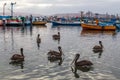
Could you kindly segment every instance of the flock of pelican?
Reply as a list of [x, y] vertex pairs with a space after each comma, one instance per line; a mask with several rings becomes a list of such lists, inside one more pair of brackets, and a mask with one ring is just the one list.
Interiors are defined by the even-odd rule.
[[[78, 68], [76, 69], [83, 68], [90, 68], [93, 64], [91, 61], [87, 60], [82, 60], [78, 61], [79, 57], [80, 59], [80, 54], [76, 54], [75, 57], [72, 62], [71, 65], [74, 63], [75, 69]], [[47, 54], [48, 56], [48, 60], [54, 61], [55, 60], [61, 60], [62, 58], [63, 53], [62, 50], [61, 46], [58, 46], [58, 49], [59, 51], [50, 50]], [[10, 58], [12, 62], [19, 62], [24, 61], [25, 57], [23, 53], [23, 48], [20, 49], [21, 54], [15, 54]], [[93, 52], [98, 52], [103, 51], [103, 48], [102, 41], [99, 41], [99, 45], [95, 45], [93, 48]], [[52, 39], [59, 40], [60, 38], [60, 32], [57, 32], [59, 33], [52, 36], [54, 38]], [[36, 41], [36, 42], [40, 44], [41, 42], [40, 34], [38, 34]], [[76, 71], [77, 70], [73, 71], [76, 72]]]

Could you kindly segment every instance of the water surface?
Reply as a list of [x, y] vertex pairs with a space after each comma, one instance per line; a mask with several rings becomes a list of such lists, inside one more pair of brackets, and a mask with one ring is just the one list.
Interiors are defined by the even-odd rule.
[[[54, 26], [53, 28], [49, 22], [46, 26], [37, 26], [29, 27], [31, 26], [23, 27], [5, 27], [7, 28], [0, 27], [0, 80], [120, 80], [120, 43], [119, 45], [120, 39], [120, 33], [115, 34], [114, 31], [85, 31], [79, 26]], [[94, 65], [93, 64], [93, 69], [87, 72], [83, 72], [79, 70], [78, 70], [76, 74], [72, 72], [71, 67], [71, 63], [74, 58], [76, 53], [80, 53], [81, 55], [80, 61], [81, 60], [86, 59], [92, 61]], [[54, 62], [50, 62], [47, 58], [47, 52], [50, 50], [54, 50], [58, 51], [57, 47], [61, 45], [64, 55], [62, 59]], [[25, 60], [23, 63], [14, 65], [9, 64], [11, 56], [16, 53], [20, 53], [20, 50], [21, 46], [24, 50]], [[97, 45], [99, 40], [103, 42], [104, 49], [102, 53], [94, 53], [92, 50], [93, 46]], [[59, 42], [52, 39], [52, 34], [57, 34], [58, 30], [61, 34], [61, 38]], [[36, 38], [39, 33], [40, 35], [41, 39], [41, 43], [38, 48], [38, 46], [36, 42]]]

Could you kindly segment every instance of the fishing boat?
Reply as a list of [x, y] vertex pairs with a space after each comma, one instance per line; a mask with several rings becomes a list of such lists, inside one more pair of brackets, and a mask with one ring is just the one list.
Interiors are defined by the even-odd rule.
[[3, 25], [3, 21], [1, 19], [0, 21], [0, 26], [2, 26]]
[[84, 29], [97, 30], [116, 30], [116, 26], [110, 25], [105, 25], [105, 26], [94, 24], [87, 24], [83, 23], [82, 22], [81, 27]]
[[60, 26], [58, 25], [67, 26], [80, 26], [80, 22], [62, 22], [52, 21], [52, 25], [55, 26]]
[[44, 25], [48, 22], [44, 21], [33, 21], [33, 23], [31, 24], [36, 25]]
[[10, 19], [6, 20], [5, 25], [8, 26], [22, 26], [23, 25], [21, 20], [17, 20]]

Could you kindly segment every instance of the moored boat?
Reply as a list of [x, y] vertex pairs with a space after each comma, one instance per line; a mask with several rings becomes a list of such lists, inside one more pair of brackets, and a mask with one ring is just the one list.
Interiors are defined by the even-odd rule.
[[52, 24], [54, 26], [62, 25], [65, 26], [80, 26], [80, 22], [57, 22], [53, 21]]
[[33, 23], [31, 24], [36, 25], [44, 25], [48, 22], [44, 21], [33, 21]]
[[87, 29], [96, 30], [116, 30], [116, 26], [110, 25], [102, 26], [95, 24], [88, 24], [82, 23], [81, 25], [83, 29]]
[[7, 25], [5, 26], [22, 26], [23, 24], [21, 20], [15, 20], [9, 19], [11, 20], [6, 20], [5, 24]]
[[2, 26], [3, 25], [3, 21], [1, 19], [0, 21], [0, 26]]

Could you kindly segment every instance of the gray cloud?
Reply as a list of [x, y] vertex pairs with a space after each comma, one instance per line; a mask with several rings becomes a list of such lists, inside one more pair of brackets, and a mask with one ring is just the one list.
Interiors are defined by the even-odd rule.
[[11, 2], [15, 2], [18, 4], [14, 5], [14, 9], [15, 13], [19, 12], [24, 13], [32, 13], [34, 12], [36, 14], [49, 14], [64, 13], [72, 13], [76, 12], [74, 13], [81, 11], [81, 10], [84, 11], [91, 11], [101, 13], [107, 13], [105, 12], [116, 14], [116, 13], [120, 13], [119, 9], [120, 5], [119, 6], [120, 0], [0, 0], [0, 10], [1, 10], [0, 12], [2, 12], [2, 8], [4, 3], [7, 3], [6, 8], [6, 12], [11, 12], [7, 9], [10, 8], [10, 4]]

